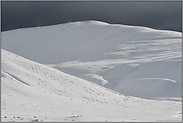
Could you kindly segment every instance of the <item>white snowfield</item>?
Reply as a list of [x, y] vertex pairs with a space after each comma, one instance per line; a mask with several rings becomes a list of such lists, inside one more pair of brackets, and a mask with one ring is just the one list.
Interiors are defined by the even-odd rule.
[[171, 31], [156, 30], [144, 27], [131, 26], [112, 24], [96, 21], [83, 21], [50, 26], [14, 30], [10, 31], [2, 32], [2, 51], [1, 90], [1, 121], [54, 121], [119, 121], [148, 121], [156, 122], [159, 121], [182, 121], [181, 73], [182, 51], [181, 43], [182, 41], [182, 33]]

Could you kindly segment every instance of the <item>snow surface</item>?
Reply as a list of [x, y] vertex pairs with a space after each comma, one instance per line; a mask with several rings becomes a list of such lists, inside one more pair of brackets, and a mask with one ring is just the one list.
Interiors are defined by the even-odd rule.
[[1, 93], [2, 97], [1, 103], [2, 109], [2, 113], [1, 120], [4, 121], [49, 121], [117, 121], [176, 121], [181, 121], [181, 102], [177, 101], [164, 101], [150, 100], [133, 97], [121, 94], [98, 85], [93, 83], [64, 73], [51, 67], [40, 64], [26, 59], [10, 52], [2, 50], [2, 69], [1, 73], [2, 85], [2, 89]]
[[131, 26], [112, 24], [96, 21], [83, 21], [50, 26], [14, 30], [10, 31], [2, 32], [2, 49], [1, 92], [2, 96], [1, 105], [2, 112], [1, 121], [36, 121], [36, 119], [40, 121], [155, 121], [182, 121], [181, 75], [182, 49], [181, 45], [182, 37], [182, 33], [171, 31], [156, 30], [144, 27]]

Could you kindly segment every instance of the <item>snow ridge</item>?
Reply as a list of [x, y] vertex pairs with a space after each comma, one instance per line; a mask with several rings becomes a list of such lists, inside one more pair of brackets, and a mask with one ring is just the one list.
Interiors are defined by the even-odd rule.
[[[180, 32], [161, 30], [156, 30], [144, 27], [110, 24], [98, 21], [83, 21], [79, 22], [74, 22], [50, 26], [15, 30], [6, 32], [2, 32], [2, 48], [6, 50], [42, 64], [53, 67], [59, 70], [67, 73], [93, 82], [124, 94], [149, 99], [181, 97], [181, 72], [182, 50], [181, 46], [182, 36]], [[131, 85], [135, 79], [138, 79], [137, 86], [143, 83], [141, 78], [145, 78], [161, 78], [170, 79], [177, 83], [166, 85], [162, 85], [165, 91], [167, 87], [171, 90], [171, 93], [166, 92], [158, 92], [162, 94], [153, 94], [153, 90], [152, 92], [143, 91], [143, 87], [151, 89], [151, 86], [142, 86], [137, 89], [137, 91], [131, 91]], [[161, 88], [157, 86], [157, 88], [153, 88], [155, 92]], [[160, 80], [155, 79], [161, 83], [165, 83]], [[156, 68], [153, 66], [159, 66]], [[160, 72], [161, 74], [156, 74]]]

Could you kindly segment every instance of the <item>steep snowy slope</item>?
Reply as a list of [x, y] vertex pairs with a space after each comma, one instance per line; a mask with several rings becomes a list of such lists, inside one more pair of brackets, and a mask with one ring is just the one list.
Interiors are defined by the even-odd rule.
[[12, 53], [5, 50], [1, 50], [2, 54], [1, 86], [1, 121], [43, 121], [51, 121], [49, 122], [58, 121], [56, 122], [65, 121], [156, 121], [181, 121], [181, 102], [167, 101], [153, 100], [149, 100], [128, 96], [123, 95], [88, 81], [66, 74], [60, 71], [55, 69], [26, 59], [22, 57]]
[[170, 31], [156, 30], [144, 27], [110, 24], [97, 21], [85, 21], [81, 22], [76, 22], [50, 26], [14, 30], [10, 31], [2, 32], [2, 48], [34, 61], [44, 64], [78, 77], [83, 78], [124, 94], [145, 98], [152, 99], [164, 98], [168, 99], [177, 98], [181, 99], [181, 64], [182, 58], [181, 49], [182, 34], [178, 32]]

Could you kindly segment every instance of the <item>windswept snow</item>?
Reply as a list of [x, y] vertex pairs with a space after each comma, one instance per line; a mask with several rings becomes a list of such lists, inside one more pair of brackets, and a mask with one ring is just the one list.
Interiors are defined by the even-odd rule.
[[1, 103], [2, 109], [2, 121], [36, 121], [37, 117], [41, 121], [133, 121], [165, 121], [167, 120], [180, 121], [182, 116], [181, 108], [182, 104], [181, 89], [181, 75], [182, 49], [181, 45], [182, 39], [182, 33], [165, 30], [157, 30], [145, 27], [110, 24], [104, 22], [94, 21], [83, 21], [50, 26], [14, 30], [2, 32], [2, 69], [1, 73], [2, 87], [2, 99]]
[[[50, 26], [31, 28], [14, 30], [12, 31], [2, 32], [2, 48], [4, 49], [22, 56], [26, 58], [52, 67], [70, 74], [93, 82], [124, 94], [151, 99], [166, 98], [181, 97], [181, 63], [182, 59], [181, 48], [182, 35], [180, 32], [161, 30], [156, 30], [144, 27], [109, 24], [97, 21], [85, 21], [81, 22], [76, 22]], [[152, 85], [148, 83], [146, 86], [140, 85], [136, 90], [140, 91], [140, 94], [136, 91], [131, 91], [131, 87], [135, 81], [133, 80], [138, 79], [135, 84], [142, 84], [144, 80], [140, 78], [148, 78], [162, 78], [169, 79], [175, 82], [167, 84], [168, 81], [164, 82], [161, 80], [154, 80], [158, 83], [166, 83], [161, 87], [168, 88], [165, 86], [172, 86], [169, 94], [165, 91], [158, 95], [149, 94], [143, 90], [145, 86], [148, 91]], [[155, 90], [159, 90], [159, 85], [153, 89]]]
[[64, 73], [60, 71], [50, 67], [31, 61], [9, 52], [2, 49], [2, 70], [1, 74], [2, 84], [2, 98], [1, 102], [2, 110], [1, 120], [4, 121], [70, 121], [140, 121], [148, 121], [169, 120], [180, 121], [181, 117], [181, 102], [148, 100], [129, 96], [121, 94], [98, 85], [93, 83]]

